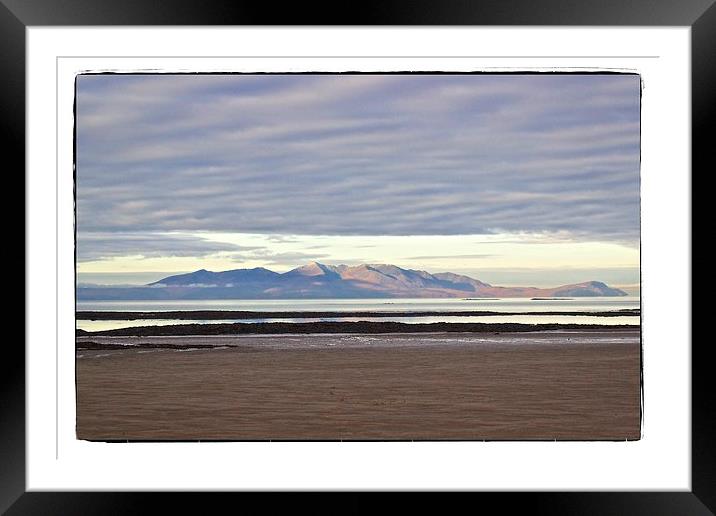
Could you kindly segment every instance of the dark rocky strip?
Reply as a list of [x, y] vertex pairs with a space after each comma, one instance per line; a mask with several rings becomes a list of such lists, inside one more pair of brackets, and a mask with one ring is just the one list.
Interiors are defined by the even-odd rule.
[[76, 320], [148, 320], [155, 319], [198, 320], [224, 320], [296, 318], [346, 318], [369, 317], [379, 318], [402, 317], [468, 316], [527, 315], [593, 316], [605, 317], [626, 316], [640, 316], [640, 309], [622, 309], [620, 310], [584, 312], [572, 311], [558, 311], [554, 312], [536, 311], [516, 313], [512, 312], [490, 311], [429, 311], [389, 312], [353, 311], [349, 312], [307, 311], [241, 311], [219, 310], [147, 312], [135, 311], [77, 311]]
[[269, 334], [353, 333], [358, 334], [451, 332], [522, 332], [552, 330], [584, 330], [597, 329], [603, 331], [610, 329], [637, 329], [639, 325], [615, 325], [611, 326], [580, 324], [530, 324], [508, 323], [442, 323], [412, 324], [396, 322], [372, 322], [363, 321], [357, 322], [271, 323], [185, 324], [161, 326], [142, 326], [89, 332], [81, 329], [76, 330], [76, 335], [123, 336], [222, 335]]

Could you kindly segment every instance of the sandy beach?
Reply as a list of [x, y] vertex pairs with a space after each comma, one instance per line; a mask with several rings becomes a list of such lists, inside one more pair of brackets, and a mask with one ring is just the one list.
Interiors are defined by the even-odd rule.
[[[597, 330], [489, 335], [477, 334], [342, 336], [328, 335], [209, 337], [78, 337], [77, 366], [77, 437], [84, 440], [382, 440], [499, 439], [619, 440], [640, 438], [640, 355], [639, 330]], [[102, 343], [133, 344], [125, 349], [102, 349]], [[82, 341], [93, 341], [95, 349], [81, 349]], [[209, 349], [197, 349], [202, 345], [219, 346]], [[175, 349], [161, 348], [168, 341]]]

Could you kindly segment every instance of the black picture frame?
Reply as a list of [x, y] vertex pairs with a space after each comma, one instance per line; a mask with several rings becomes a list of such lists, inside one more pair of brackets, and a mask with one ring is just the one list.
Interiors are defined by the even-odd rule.
[[[16, 169], [25, 168], [25, 29], [32, 26], [133, 25], [536, 25], [562, 25], [691, 26], [692, 62], [692, 167], [705, 174], [714, 169], [715, 160], [709, 136], [713, 132], [716, 109], [716, 7], [713, 0], [645, 0], [623, 1], [503, 0], [484, 2], [454, 1], [362, 2], [353, 9], [337, 3], [332, 6], [285, 3], [280, 9], [270, 3], [182, 0], [150, 2], [139, 0], [0, 0], [0, 114], [0, 129], [5, 145], [5, 157], [13, 156]], [[600, 514], [699, 515], [716, 513], [716, 452], [710, 365], [707, 358], [709, 342], [692, 345], [692, 488], [691, 492], [479, 493], [471, 503], [497, 502], [502, 513], [518, 507], [535, 514]], [[25, 353], [13, 340], [7, 339], [0, 364], [0, 404], [3, 424], [0, 428], [0, 510], [12, 514], [112, 514], [144, 512], [149, 501], [160, 502], [166, 511], [175, 503], [185, 510], [207, 511], [206, 495], [183, 493], [71, 493], [25, 492]], [[335, 509], [345, 513], [371, 510], [383, 504], [381, 497], [354, 492]], [[301, 496], [291, 502], [294, 510], [303, 504], [316, 510], [315, 496]], [[421, 508], [430, 508], [428, 501], [417, 496]], [[443, 513], [446, 508], [444, 500], [439, 502]], [[272, 502], [262, 508], [271, 510]]]

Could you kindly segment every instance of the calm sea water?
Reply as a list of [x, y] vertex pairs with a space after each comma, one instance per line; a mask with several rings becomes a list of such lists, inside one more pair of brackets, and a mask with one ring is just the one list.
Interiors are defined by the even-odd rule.
[[441, 299], [335, 299], [205, 300], [149, 301], [77, 301], [77, 310], [116, 311], [160, 311], [183, 310], [241, 310], [264, 311], [390, 311], [471, 310], [489, 310], [518, 313], [526, 311], [601, 311], [639, 308], [640, 299], [637, 295], [623, 297], [567, 298], [556, 300], [534, 300], [530, 298], [472, 299], [449, 298]]
[[[581, 312], [610, 311], [626, 309], [639, 309], [641, 298], [634, 296], [624, 297], [577, 298], [553, 300], [535, 300], [528, 298], [490, 299], [380, 299], [258, 300], [126, 301], [78, 301], [76, 310], [107, 311], [157, 311], [202, 310], [291, 311], [370, 311], [395, 312], [395, 317], [374, 318], [266, 319], [259, 319], [235, 321], [193, 320], [92, 321], [77, 321], [77, 328], [91, 331], [138, 326], [182, 324], [193, 323], [268, 322], [293, 322], [378, 320], [411, 323], [450, 322], [494, 322], [535, 324], [543, 323], [600, 324], [605, 325], [628, 324], [639, 324], [639, 316], [596, 317], [587, 315], [570, 316], [550, 315], [549, 312], [570, 311]], [[506, 312], [511, 315], [457, 317], [453, 316], [405, 317], [399, 314], [410, 311], [452, 311], [483, 310]], [[524, 312], [547, 312], [543, 315], [524, 315]]]

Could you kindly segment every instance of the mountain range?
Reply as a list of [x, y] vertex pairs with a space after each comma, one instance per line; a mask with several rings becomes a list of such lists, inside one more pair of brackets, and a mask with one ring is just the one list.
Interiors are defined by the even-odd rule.
[[312, 262], [284, 273], [278, 273], [262, 267], [214, 272], [203, 269], [189, 273], [170, 276], [148, 285], [129, 287], [118, 287], [94, 285], [77, 287], [77, 300], [104, 300], [237, 299], [354, 298], [454, 298], [574, 297], [627, 296], [627, 292], [607, 286], [604, 282], [592, 281], [549, 288], [494, 286], [470, 277], [449, 272], [431, 273], [384, 264], [364, 264], [355, 266], [333, 265]]

